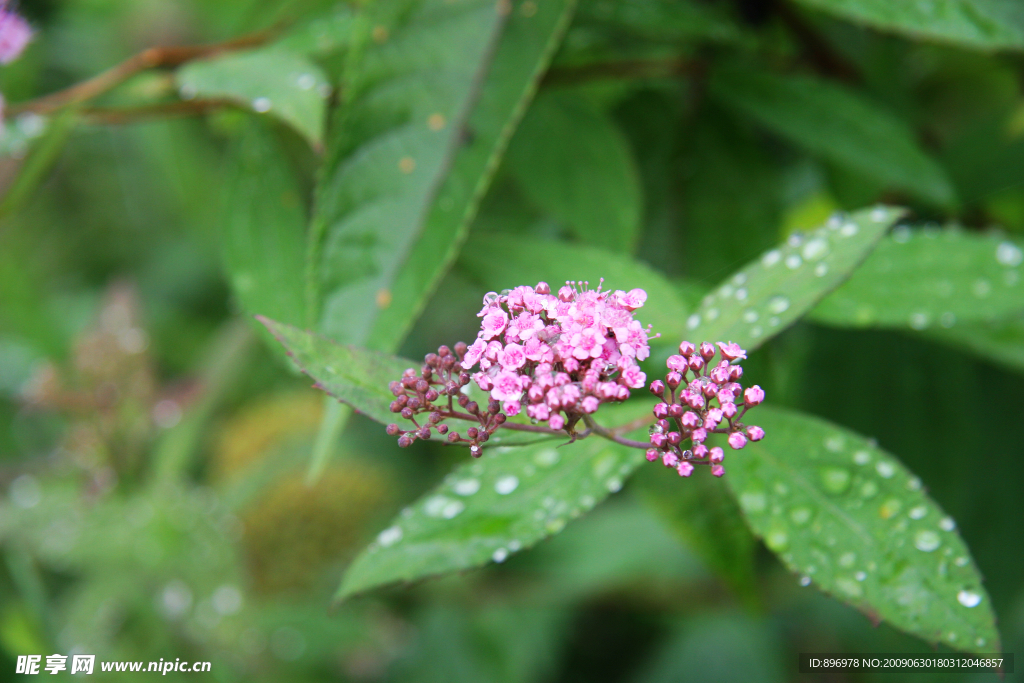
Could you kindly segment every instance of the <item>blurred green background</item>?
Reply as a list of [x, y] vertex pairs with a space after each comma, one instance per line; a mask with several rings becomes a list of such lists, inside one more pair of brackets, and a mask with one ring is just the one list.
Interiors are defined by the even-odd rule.
[[[236, 209], [224, 196], [231, 151], [252, 124], [277, 141], [296, 188], [281, 204], [307, 213], [321, 152], [279, 121], [224, 106], [206, 116], [151, 116], [114, 123], [95, 112], [75, 124], [26, 190], [15, 179], [39, 153], [14, 150], [0, 160], [0, 186], [8, 193], [0, 228], [0, 680], [12, 679], [17, 654], [85, 651], [105, 660], [212, 660], [212, 680], [493, 681], [776, 681], [813, 679], [794, 670], [797, 652], [912, 652], [927, 646], [799, 584], [763, 547], [756, 546], [753, 572], [710, 570], [688, 524], [647, 506], [642, 491], [650, 471], [563, 533], [500, 566], [367, 596], [329, 609], [344, 565], [405, 505], [433, 486], [465, 453], [423, 444], [401, 452], [374, 422], [353, 417], [317, 483], [305, 481], [324, 406], [322, 395], [292, 371], [241, 310], [222, 262], [222, 226]], [[819, 225], [833, 212], [884, 201], [912, 206], [917, 224], [956, 222], [969, 231], [1001, 230], [1018, 240], [1024, 229], [1024, 62], [1019, 54], [877, 32], [789, 2], [582, 1], [472, 225], [471, 234], [514, 233], [630, 252], [675, 282], [689, 301], [794, 230]], [[802, 321], [757, 352], [745, 369], [776, 404], [800, 408], [871, 436], [915, 471], [959, 527], [986, 579], [1007, 652], [1024, 645], [1024, 429], [1021, 320], [1006, 321], [1002, 356], [970, 353], [961, 343], [910, 329], [837, 329]], [[0, 70], [0, 89], [9, 103], [29, 100], [86, 79], [149, 46], [217, 42], [276, 26], [295, 26], [338, 11], [333, 2], [233, 0], [23, 0], [18, 8], [39, 32], [22, 59]], [[833, 149], [842, 101], [799, 111], [794, 124], [734, 81], [782, 72], [803, 73], [842, 85], [896, 122], [928, 159], [918, 174]], [[400, 353], [411, 358], [474, 335], [481, 293], [480, 262], [455, 262], [408, 335]], [[173, 100], [177, 88], [168, 70], [139, 75], [95, 104], [107, 108]], [[343, 49], [326, 48], [313, 56], [332, 83], [341, 77]], [[719, 483], [677, 482], [680, 496]], [[848, 674], [827, 680], [884, 680], [895, 676]], [[928, 675], [934, 680], [973, 680], [987, 675]], [[708, 505], [723, 504], [717, 491], [703, 491]]]

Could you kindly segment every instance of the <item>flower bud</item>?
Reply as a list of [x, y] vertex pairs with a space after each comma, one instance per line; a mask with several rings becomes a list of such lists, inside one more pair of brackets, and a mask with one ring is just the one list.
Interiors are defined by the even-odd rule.
[[469, 396], [460, 393], [457, 402], [459, 406], [464, 408], [468, 405], [469, 401]]
[[734, 381], [739, 380], [742, 376], [743, 372], [743, 368], [738, 365], [734, 365], [729, 367], [729, 379]]
[[748, 406], [755, 406], [763, 402], [765, 395], [763, 390], [758, 386], [756, 385], [748, 388], [744, 393], [744, 403]]
[[453, 381], [448, 381], [445, 386], [445, 393], [450, 396], [456, 396], [459, 392], [459, 386]]
[[703, 443], [707, 438], [707, 433], [706, 429], [702, 428], [698, 428], [693, 431], [691, 438], [694, 443]]
[[681, 421], [684, 427], [691, 430], [700, 426], [701, 422], [700, 417], [694, 411], [688, 411], [682, 415], [682, 419]]
[[668, 420], [662, 419], [656, 422], [655, 426], [660, 429], [662, 433], [666, 432], [672, 427]]
[[666, 436], [661, 433], [654, 433], [649, 436], [650, 443], [654, 446], [658, 448], [663, 448], [666, 442]]
[[442, 357], [446, 357], [451, 355], [451, 351], [449, 347], [445, 345], [443, 345], [438, 348], [438, 355]]
[[737, 412], [737, 408], [733, 402], [723, 403], [721, 409], [724, 416], [730, 419], [735, 416]]
[[706, 341], [701, 343], [700, 348], [700, 353], [704, 360], [709, 360], [714, 357], [715, 353], [716, 353], [714, 345]]
[[728, 438], [728, 442], [731, 447], [736, 450], [742, 449], [746, 445], [747, 441], [746, 437], [740, 432], [732, 432]]
[[695, 457], [702, 459], [708, 454], [708, 448], [702, 442], [694, 447], [692, 452]]
[[454, 348], [455, 352], [459, 359], [463, 359], [468, 349], [467, 343], [460, 341], [455, 344]]
[[704, 385], [702, 390], [704, 395], [709, 399], [715, 396], [719, 389], [718, 385], [713, 382]]
[[696, 350], [696, 348], [694, 344], [688, 341], [682, 341], [679, 346], [679, 353], [685, 357], [691, 356]]
[[550, 287], [548, 283], [541, 281], [535, 286], [534, 290], [537, 294], [546, 295], [550, 294]]
[[662, 455], [662, 461], [665, 467], [675, 467], [680, 463], [678, 456], [673, 452], [669, 451]]
[[669, 388], [673, 390], [679, 386], [683, 379], [682, 375], [679, 373], [674, 371], [669, 373], [666, 377], [666, 383]]
[[565, 424], [565, 420], [561, 414], [556, 413], [552, 414], [548, 421], [549, 427], [555, 430], [559, 430], [563, 428]]
[[480, 442], [484, 442], [488, 441], [490, 437], [490, 433], [487, 431], [482, 431], [479, 435], [478, 439]]
[[402, 435], [398, 440], [398, 446], [403, 448], [407, 447], [411, 445], [413, 441], [408, 435]]
[[393, 381], [389, 383], [389, 390], [396, 396], [400, 396], [404, 394], [404, 388], [401, 382], [397, 381]]
[[407, 401], [406, 406], [414, 411], [420, 408], [422, 404], [422, 402], [419, 398], [414, 396]]
[[695, 355], [690, 357], [688, 365], [693, 372], [698, 373], [703, 368], [705, 364], [703, 358], [697, 355]]
[[677, 471], [680, 476], [685, 477], [690, 477], [694, 470], [694, 466], [689, 462], [685, 461], [681, 461], [677, 466]]
[[667, 438], [668, 442], [672, 445], [678, 445], [682, 440], [682, 435], [678, 432], [673, 431], [667, 434]]
[[469, 374], [465, 372], [461, 372], [459, 375], [459, 385], [464, 386], [468, 385], [471, 379]]
[[500, 405], [498, 401], [491, 399], [488, 403], [487, 411], [492, 415], [497, 415], [500, 411]]
[[720, 464], [715, 464], [711, 466], [711, 472], [714, 476], [718, 477], [722, 477], [725, 473], [724, 467]]
[[400, 430], [399, 426], [393, 423], [386, 426], [386, 433], [391, 436], [397, 435]]
[[659, 457], [660, 453], [659, 449], [651, 448], [646, 451], [646, 459], [651, 462], [655, 461]]
[[479, 445], [474, 445], [470, 447], [470, 453], [472, 457], [477, 458], [482, 457], [482, 449]]
[[447, 441], [450, 443], [456, 443], [460, 438], [459, 432], [452, 432], [447, 435]]
[[717, 447], [717, 446], [710, 449], [710, 461], [715, 464], [720, 463], [724, 460], [724, 451], [721, 447]]
[[763, 439], [765, 435], [764, 431], [761, 427], [752, 425], [747, 428], [747, 435], [751, 441], [759, 441]]
[[430, 353], [425, 356], [424, 360], [427, 366], [431, 368], [437, 367], [438, 363], [440, 359], [438, 355], [433, 353]]
[[683, 406], [679, 404], [672, 404], [668, 409], [670, 417], [678, 418], [682, 416], [684, 412]]
[[441, 424], [436, 427], [436, 428], [439, 434], [444, 435], [447, 433], [449, 428], [447, 424]]
[[650, 389], [651, 393], [658, 397], [662, 397], [664, 393], [665, 387], [664, 383], [660, 380], [654, 380], [650, 385]]
[[420, 438], [426, 440], [430, 438], [430, 429], [427, 425], [421, 428], [417, 433]]
[[421, 394], [426, 392], [430, 388], [428, 382], [423, 379], [416, 380], [415, 387], [414, 387], [416, 392]]
[[599, 400], [593, 396], [585, 396], [581, 402], [581, 406], [584, 413], [591, 414], [597, 410], [599, 406]]
[[435, 401], [439, 396], [438, 392], [432, 388], [426, 392], [425, 397], [426, 401], [429, 402]]
[[414, 414], [413, 410], [408, 406], [401, 409], [401, 416], [407, 420], [412, 418]]
[[390, 403], [389, 408], [390, 412], [395, 413], [399, 413], [403, 407], [397, 400]]
[[653, 411], [656, 418], [664, 418], [668, 416], [669, 412], [669, 405], [663, 402], [655, 405]]
[[682, 373], [685, 373], [687, 366], [687, 361], [682, 355], [671, 355], [666, 362], [666, 366], [671, 370]]
[[[502, 413], [499, 413], [493, 417], [493, 422], [499, 425], [504, 423], [507, 419], [506, 415]], [[515, 412], [518, 413], [518, 410]]]
[[479, 431], [476, 427], [471, 427], [467, 429], [467, 437], [472, 440], [474, 440], [478, 437]]
[[475, 401], [470, 401], [465, 407], [468, 413], [476, 416], [479, 412], [479, 406]]

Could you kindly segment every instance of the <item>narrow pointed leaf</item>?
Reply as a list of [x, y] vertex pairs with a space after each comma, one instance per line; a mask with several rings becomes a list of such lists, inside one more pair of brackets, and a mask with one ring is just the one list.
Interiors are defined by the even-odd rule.
[[556, 0], [537, 4], [537, 12], [528, 16], [521, 11], [510, 14], [479, 96], [464, 128], [473, 140], [458, 149], [448, 174], [426, 216], [423, 229], [414, 242], [397, 273], [390, 291], [391, 304], [379, 312], [371, 330], [368, 345], [373, 348], [392, 348], [405, 336], [436, 286], [455, 258], [508, 143], [537, 88], [538, 83], [562, 38], [573, 12], [575, 0]]
[[902, 226], [885, 239], [850, 279], [816, 306], [812, 313], [813, 320], [836, 326], [871, 327], [907, 327], [917, 330], [932, 328], [950, 329], [961, 322], [992, 320], [1024, 312], [1024, 284], [1021, 280], [1024, 252], [1016, 242], [1000, 236], [974, 234], [955, 229], [935, 230], [914, 230]]
[[316, 146], [321, 145], [329, 85], [326, 76], [318, 66], [300, 54], [278, 46], [272, 46], [262, 49], [225, 55], [189, 63], [177, 71], [175, 80], [184, 97], [219, 98], [230, 99], [256, 112], [273, 116], [287, 123]]
[[682, 334], [687, 310], [673, 284], [652, 268], [630, 257], [597, 248], [532, 237], [491, 234], [475, 234], [467, 241], [460, 258], [460, 267], [489, 289], [499, 291], [521, 285], [535, 285], [540, 281], [547, 281], [555, 290], [567, 280], [586, 280], [595, 288], [603, 276], [606, 288], [629, 290], [642, 287], [649, 298], [635, 316], [644, 324], [653, 324], [653, 331], [663, 336], [653, 343], [678, 344]]
[[1000, 651], [990, 598], [982, 586], [981, 575], [952, 519], [924, 492], [922, 482], [893, 457], [868, 439], [825, 421], [800, 413], [764, 406], [756, 410], [756, 421], [767, 433], [766, 439], [726, 456], [727, 480], [751, 527], [786, 566], [823, 590], [869, 615], [932, 643], [942, 643], [959, 650], [983, 652]]
[[[309, 295], [321, 331], [342, 342], [366, 345], [380, 310], [393, 305], [393, 284], [423, 231], [426, 218], [467, 136], [465, 125], [478, 97], [505, 19], [492, 0], [467, 0], [455, 3], [442, 0], [403, 0], [365, 5], [357, 17], [357, 32], [342, 84], [344, 99], [334, 117], [312, 225], [309, 259]], [[452, 211], [464, 211], [465, 207], [451, 206]]]
[[696, 341], [735, 341], [748, 350], [754, 349], [789, 326], [849, 277], [876, 245], [883, 235], [904, 213], [902, 209], [883, 207], [859, 211], [843, 219], [837, 217], [811, 233], [796, 233], [784, 243], [749, 264], [704, 298], [699, 310], [688, 317], [686, 337]]
[[953, 187], [940, 165], [919, 148], [911, 130], [894, 116], [864, 98], [857, 92], [831, 82], [802, 76], [780, 75], [757, 70], [729, 68], [717, 72], [710, 83], [712, 91], [718, 99], [773, 131], [813, 153], [890, 187], [908, 191], [933, 204], [947, 206], [955, 200]]
[[1014, 0], [931, 0], [927, 2], [902, 2], [890, 0], [797, 0], [804, 5], [861, 24], [881, 30], [899, 33], [915, 39], [927, 39], [951, 43], [982, 50], [1011, 49], [1024, 50], [1024, 6]]
[[[336, 598], [341, 599], [381, 586], [464, 570], [507, 559], [511, 555], [561, 531], [567, 523], [590, 510], [611, 493], [620, 490], [626, 478], [645, 460], [642, 452], [593, 436], [557, 449], [553, 443], [515, 449], [489, 448], [479, 460], [470, 460], [453, 471], [442, 484], [400, 514], [349, 567]], [[602, 408], [601, 416], [609, 425], [623, 422], [636, 415], [636, 407]]]

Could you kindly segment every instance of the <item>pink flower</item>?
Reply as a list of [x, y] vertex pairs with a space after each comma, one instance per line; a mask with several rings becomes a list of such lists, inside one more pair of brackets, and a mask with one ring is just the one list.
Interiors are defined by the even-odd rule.
[[509, 320], [508, 315], [505, 311], [497, 307], [493, 307], [483, 318], [482, 327], [480, 335], [484, 340], [489, 340], [501, 334], [505, 329]]
[[668, 451], [663, 454], [662, 459], [664, 466], [669, 467], [676, 467], [680, 462], [678, 457], [673, 451]]
[[583, 412], [590, 414], [595, 412], [599, 405], [599, 400], [594, 396], [586, 396], [582, 401], [581, 405]]
[[737, 343], [731, 342], [724, 344], [718, 341], [717, 345], [721, 351], [723, 356], [728, 360], [745, 359], [747, 358], [746, 353]]
[[724, 451], [721, 447], [717, 447], [717, 446], [710, 449], [710, 461], [713, 463], [721, 463], [724, 459]]
[[681, 373], [685, 373], [688, 367], [687, 361], [683, 356], [677, 355], [671, 355], [666, 362], [666, 366], [671, 370]]
[[7, 64], [18, 58], [32, 38], [33, 32], [27, 21], [17, 14], [6, 9], [7, 2], [4, 0], [0, 5], [0, 64]]
[[763, 439], [765, 435], [764, 431], [761, 427], [757, 426], [749, 426], [747, 429], [747, 434], [751, 441], [759, 441]]
[[519, 376], [511, 372], [503, 371], [498, 373], [494, 380], [494, 386], [491, 392], [491, 398], [501, 401], [519, 400], [522, 394], [522, 389], [521, 380]]
[[478, 338], [472, 345], [468, 347], [462, 364], [463, 369], [469, 370], [478, 362], [483, 355], [487, 347], [487, 343], [483, 340]]
[[512, 416], [518, 415], [521, 409], [521, 403], [517, 400], [511, 400], [509, 401], [505, 401], [502, 405], [502, 409], [505, 414], [511, 417]]
[[563, 428], [565, 424], [565, 420], [561, 415], [556, 413], [550, 416], [548, 423], [550, 428], [555, 430], [559, 430]]
[[550, 416], [550, 409], [544, 402], [527, 406], [527, 412], [528, 416], [539, 421], [546, 421]]
[[572, 356], [582, 361], [587, 359], [600, 357], [605, 338], [597, 328], [585, 328], [580, 332], [572, 335], [571, 343], [573, 347]]
[[724, 409], [727, 404], [731, 404], [735, 401], [735, 397], [731, 390], [721, 389], [718, 393], [716, 397], [723, 409]]
[[689, 461], [683, 461], [678, 464], [677, 469], [678, 474], [683, 477], [690, 477], [694, 470], [694, 467]]
[[712, 429], [719, 423], [722, 421], [723, 415], [723, 411], [718, 408], [712, 408], [708, 410], [705, 420], [705, 427]]
[[734, 449], [738, 450], [743, 448], [746, 445], [747, 441], [746, 437], [740, 432], [734, 432], [729, 435], [728, 440], [729, 445]]
[[524, 341], [534, 337], [537, 332], [545, 327], [539, 315], [527, 312], [523, 312], [514, 318], [509, 325], [507, 334], [509, 338]]
[[646, 374], [641, 371], [638, 366], [633, 366], [622, 371], [621, 378], [627, 387], [632, 388], [641, 388], [645, 386], [646, 382]]
[[718, 477], [722, 477], [725, 473], [724, 467], [720, 464], [715, 464], [711, 466], [711, 472], [714, 476]]
[[482, 391], [490, 391], [494, 386], [493, 382], [489, 376], [484, 372], [478, 372], [473, 375], [473, 379]]
[[554, 353], [549, 345], [541, 341], [534, 335], [525, 341], [523, 348], [526, 358], [531, 361], [542, 363], [551, 363], [554, 359]]
[[765, 395], [763, 390], [757, 385], [755, 385], [745, 390], [744, 395], [744, 401], [746, 405], [751, 406], [759, 405], [764, 399]]
[[510, 371], [519, 369], [526, 363], [527, 359], [522, 346], [512, 343], [506, 345], [502, 351], [498, 354], [498, 360], [504, 371]]
[[624, 334], [620, 334], [623, 329], [616, 330], [616, 340], [620, 342], [619, 349], [623, 355], [635, 358], [642, 361], [648, 357], [650, 352], [646, 330], [644, 329], [639, 321], [634, 320], [629, 325]]
[[627, 293], [620, 291], [615, 291], [615, 299], [618, 304], [630, 310], [634, 310], [643, 306], [647, 298], [647, 293], [642, 289], [636, 288]]

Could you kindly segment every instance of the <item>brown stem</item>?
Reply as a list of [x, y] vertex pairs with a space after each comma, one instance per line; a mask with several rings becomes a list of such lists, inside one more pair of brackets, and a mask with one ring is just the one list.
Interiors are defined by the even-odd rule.
[[130, 107], [108, 108], [92, 107], [81, 110], [81, 114], [86, 122], [101, 125], [118, 125], [155, 119], [204, 115], [213, 111], [227, 107], [239, 106], [236, 102], [225, 99], [198, 99], [186, 101], [178, 101]]
[[108, 91], [137, 74], [148, 69], [175, 67], [195, 59], [209, 57], [225, 52], [255, 47], [265, 44], [280, 30], [276, 28], [223, 42], [206, 45], [158, 47], [148, 48], [113, 67], [91, 78], [54, 93], [11, 106], [8, 110], [11, 116], [26, 112], [47, 114], [69, 105], [84, 102]]
[[589, 416], [585, 415], [583, 418], [588, 427], [593, 433], [620, 444], [633, 448], [646, 449], [652, 445], [648, 442], [638, 441], [619, 436], [612, 430], [605, 428], [598, 424]]

